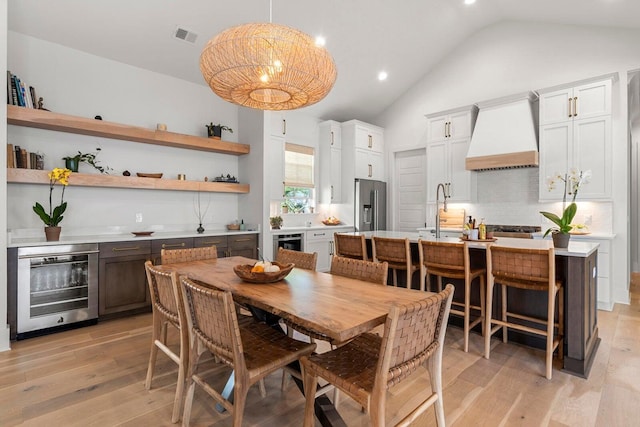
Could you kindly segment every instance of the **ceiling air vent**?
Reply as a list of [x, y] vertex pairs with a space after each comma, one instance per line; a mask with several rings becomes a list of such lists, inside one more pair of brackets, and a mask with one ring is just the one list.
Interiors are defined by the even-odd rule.
[[198, 36], [197, 34], [189, 30], [179, 26], [177, 26], [173, 34], [174, 38], [192, 44], [194, 44]]

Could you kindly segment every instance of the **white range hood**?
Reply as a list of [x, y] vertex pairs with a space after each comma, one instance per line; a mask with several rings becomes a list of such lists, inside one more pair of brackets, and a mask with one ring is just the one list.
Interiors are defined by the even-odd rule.
[[531, 91], [520, 94], [476, 104], [479, 109], [478, 116], [471, 140], [466, 159], [466, 170], [485, 170], [530, 167], [538, 167], [538, 151], [537, 124], [538, 120], [537, 95]]

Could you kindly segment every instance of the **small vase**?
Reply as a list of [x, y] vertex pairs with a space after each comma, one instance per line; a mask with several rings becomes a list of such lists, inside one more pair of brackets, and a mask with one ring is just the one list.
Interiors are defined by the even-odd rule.
[[202, 234], [205, 230], [202, 226], [201, 222], [199, 225], [199, 226], [196, 231], [198, 232], [196, 233]]
[[44, 228], [46, 239], [46, 241], [58, 241], [61, 231], [61, 226], [46, 226]]
[[78, 172], [79, 162], [74, 158], [70, 158], [72, 159], [65, 159], [65, 167], [73, 172]]
[[555, 249], [556, 248], [568, 248], [569, 241], [571, 236], [569, 235], [571, 234], [566, 233], [554, 232], [556, 233], [552, 233], [552, 237]]

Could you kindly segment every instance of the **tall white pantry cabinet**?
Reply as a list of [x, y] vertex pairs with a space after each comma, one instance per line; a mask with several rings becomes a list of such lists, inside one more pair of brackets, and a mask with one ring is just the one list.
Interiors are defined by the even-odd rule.
[[541, 201], [558, 201], [563, 199], [564, 185], [558, 185], [550, 192], [547, 183], [549, 177], [567, 173], [574, 169], [578, 171], [591, 171], [592, 177], [588, 184], [581, 187], [579, 193], [579, 200], [610, 200], [612, 196], [612, 117], [611, 108], [612, 78], [601, 80], [591, 81], [564, 87], [558, 87], [539, 91], [540, 119], [539, 140], [540, 162], [539, 197]]

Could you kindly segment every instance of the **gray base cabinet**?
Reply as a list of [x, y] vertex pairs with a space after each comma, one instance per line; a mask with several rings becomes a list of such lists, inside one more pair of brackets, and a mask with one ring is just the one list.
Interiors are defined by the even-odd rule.
[[134, 242], [128, 241], [126, 242], [103, 243], [99, 245], [99, 317], [137, 310], [143, 310], [150, 309], [151, 303], [144, 265], [147, 260], [151, 259], [151, 241]]

